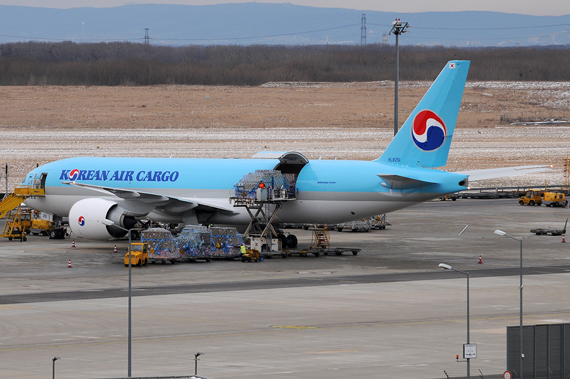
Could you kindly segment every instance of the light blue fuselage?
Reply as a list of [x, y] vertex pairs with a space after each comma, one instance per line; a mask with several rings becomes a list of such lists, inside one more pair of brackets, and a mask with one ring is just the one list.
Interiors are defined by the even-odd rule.
[[[46, 164], [30, 172], [26, 181], [31, 181], [42, 173], [47, 173], [45, 184], [45, 197], [32, 198], [26, 201], [33, 208], [63, 216], [67, 216], [71, 207], [79, 200], [90, 197], [104, 197], [101, 193], [88, 189], [74, 187], [61, 183], [72, 181], [94, 185], [142, 191], [191, 200], [198, 199], [230, 209], [229, 201], [234, 187], [244, 175], [257, 170], [271, 170], [280, 163], [278, 159], [205, 159], [84, 157], [66, 159]], [[318, 160], [307, 163], [301, 170], [297, 178], [295, 200], [286, 203], [277, 215], [276, 222], [315, 223], [334, 223], [368, 217], [402, 208], [466, 188], [458, 184], [466, 176], [430, 169], [392, 166], [373, 161], [360, 161]], [[423, 176], [425, 180], [439, 183], [417, 188], [391, 190], [384, 185], [378, 174], [387, 174]], [[235, 208], [236, 215], [215, 214], [208, 222], [217, 223], [246, 224], [251, 220], [243, 208]], [[166, 222], [180, 222], [180, 218], [159, 220]]]

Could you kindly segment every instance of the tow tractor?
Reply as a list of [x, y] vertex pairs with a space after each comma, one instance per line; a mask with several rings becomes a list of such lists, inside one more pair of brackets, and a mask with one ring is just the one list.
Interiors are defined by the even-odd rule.
[[[137, 242], [131, 242], [131, 266], [143, 266], [147, 264], [149, 259], [148, 254], [149, 248], [147, 243]], [[129, 267], [129, 252], [127, 252], [124, 258], [124, 263], [125, 267]]]

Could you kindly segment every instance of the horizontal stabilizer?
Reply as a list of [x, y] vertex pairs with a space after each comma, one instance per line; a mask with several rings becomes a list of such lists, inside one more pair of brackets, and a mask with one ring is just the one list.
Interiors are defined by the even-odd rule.
[[399, 175], [389, 174], [377, 174], [385, 183], [381, 183], [384, 187], [392, 189], [396, 189], [406, 187], [421, 187], [424, 185], [434, 184], [431, 182], [416, 179], [409, 177]]
[[492, 179], [511, 176], [524, 175], [533, 173], [549, 171], [553, 166], [547, 165], [528, 165], [526, 166], [505, 167], [501, 168], [491, 169], [473, 170], [457, 172], [458, 174], [462, 174], [469, 175], [469, 182], [477, 181], [481, 180]]

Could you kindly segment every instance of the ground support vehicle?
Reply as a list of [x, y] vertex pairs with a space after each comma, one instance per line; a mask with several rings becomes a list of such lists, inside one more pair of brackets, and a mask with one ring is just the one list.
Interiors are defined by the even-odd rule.
[[353, 254], [352, 255], [356, 256], [361, 250], [362, 249], [354, 248], [346, 248], [339, 247], [335, 248], [331, 248], [323, 249], [323, 254], [326, 255], [330, 255], [334, 254], [339, 256], [349, 252]]
[[246, 249], [246, 253], [241, 255], [241, 261], [244, 262], [253, 262], [251, 261], [257, 262], [261, 260], [261, 258], [259, 250], [255, 249]]
[[529, 230], [531, 231], [529, 232], [534, 233], [537, 235], [545, 235], [550, 234], [554, 236], [562, 235], [566, 233], [566, 230], [568, 219], [566, 221], [563, 229], [543, 228], [539, 228]]
[[342, 230], [347, 229], [353, 232], [369, 232], [372, 228], [372, 218], [368, 219], [365, 219], [338, 224], [335, 227], [338, 232], [342, 232]]
[[40, 235], [49, 236], [50, 239], [62, 239], [69, 235], [66, 228], [66, 221], [61, 217], [54, 215], [42, 212], [35, 210], [31, 210], [31, 223], [30, 232], [34, 235]]
[[544, 192], [543, 198], [543, 202], [545, 206], [554, 207], [564, 207], [567, 205], [567, 201], [565, 195], [566, 194], [555, 192]]
[[4, 237], [9, 239], [10, 241], [14, 239], [18, 239], [22, 242], [27, 240], [26, 235], [30, 230], [32, 224], [31, 217], [31, 211], [27, 209], [17, 206], [18, 207], [8, 212], [8, 219], [4, 227], [3, 233], [0, 237]]
[[385, 230], [387, 225], [391, 225], [386, 221], [386, 214], [382, 214], [376, 216], [372, 218], [372, 229], [381, 230]]
[[[149, 259], [148, 254], [149, 248], [147, 243], [133, 242], [131, 245], [131, 249], [130, 253], [131, 257], [131, 266], [144, 266], [148, 263]], [[125, 267], [129, 267], [129, 252], [126, 252], [124, 259], [124, 263]]]
[[[234, 207], [243, 207], [248, 213], [251, 220], [244, 233], [243, 237], [251, 250], [257, 250], [262, 254], [267, 252], [280, 253], [283, 247], [293, 248], [297, 246], [298, 240], [294, 234], [278, 232], [272, 224], [276, 215], [284, 203], [295, 200], [294, 181], [290, 174], [285, 174], [277, 170], [257, 170], [244, 176], [234, 187], [234, 193], [230, 200]], [[293, 224], [283, 225], [290, 226]]]
[[325, 248], [313, 248], [297, 250], [298, 249], [285, 249], [279, 254], [272, 254], [266, 253], [262, 254], [263, 257], [268, 258], [272, 258], [275, 256], [282, 256], [282, 258], [286, 258], [292, 256], [298, 255], [300, 257], [307, 257], [311, 255], [318, 257], [321, 255], [342, 255], [345, 253], [351, 253], [356, 256], [361, 249], [355, 248], [335, 248], [327, 247]]
[[542, 195], [543, 195], [542, 191], [536, 190], [530, 190], [525, 193], [525, 195], [520, 197], [519, 200], [519, 204], [522, 205], [528, 205], [532, 206], [536, 205], [541, 206], [543, 201]]

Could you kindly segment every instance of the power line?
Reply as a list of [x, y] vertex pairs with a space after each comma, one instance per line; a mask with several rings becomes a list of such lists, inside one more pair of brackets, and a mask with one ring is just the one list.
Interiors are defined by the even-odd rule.
[[[271, 35], [261, 36], [237, 37], [202, 38], [164, 38], [156, 37], [150, 38], [146, 33], [144, 38], [139, 38], [123, 39], [119, 38], [115, 39], [93, 39], [89, 41], [135, 41], [144, 40], [145, 44], [150, 39], [165, 41], [213, 41], [236, 40], [259, 39], [281, 37], [315, 33], [334, 30], [354, 27], [361, 24], [351, 24], [342, 26], [298, 32]], [[37, 40], [59, 41], [80, 40], [84, 43], [90, 40], [86, 40], [69, 38], [52, 38], [42, 37], [26, 36], [4, 35], [0, 34], [0, 37], [2, 37]]]
[[[463, 31], [472, 31], [495, 30], [514, 30], [527, 29], [546, 28], [551, 27], [570, 26], [570, 24], [555, 24], [551, 25], [528, 26], [516, 27], [508, 27], [474, 28], [449, 28], [429, 27], [425, 27], [413, 25], [414, 29], [435, 30], [440, 30]], [[380, 26], [387, 27], [391, 27], [391, 25], [381, 24], [367, 23], [370, 25]]]
[[261, 39], [278, 37], [291, 36], [297, 35], [314, 33], [353, 27], [360, 25], [358, 24], [352, 24], [343, 26], [315, 30], [300, 32], [289, 33], [272, 35], [263, 36], [243, 37], [238, 37], [216, 38], [183, 38], [179, 39], [159, 38], [154, 38], [159, 40], [168, 41], [211, 41], [234, 40]]
[[70, 38], [52, 38], [44, 37], [24, 36], [6, 35], [0, 34], [0, 37], [16, 38], [20, 39], [33, 40], [59, 41], [69, 41], [76, 42], [74, 41], [85, 42], [96, 42], [111, 41], [111, 42], [118, 41], [116, 42], [123, 41], [136, 41], [144, 39], [142, 38], [120, 39], [92, 39]]

